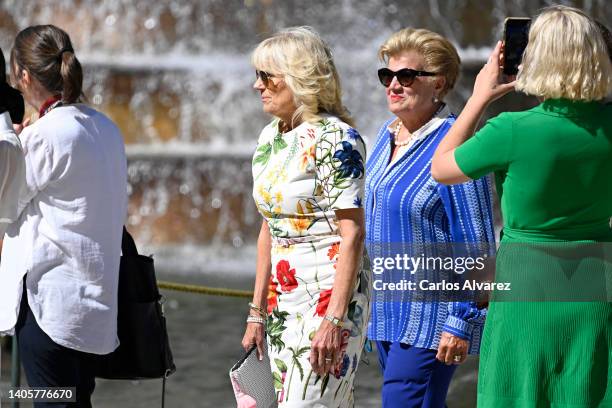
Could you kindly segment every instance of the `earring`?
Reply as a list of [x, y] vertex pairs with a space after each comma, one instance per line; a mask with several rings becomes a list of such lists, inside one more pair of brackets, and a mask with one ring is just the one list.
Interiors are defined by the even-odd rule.
[[440, 101], [437, 96], [433, 96], [432, 101], [433, 104], [437, 104], [439, 101], [440, 103]]

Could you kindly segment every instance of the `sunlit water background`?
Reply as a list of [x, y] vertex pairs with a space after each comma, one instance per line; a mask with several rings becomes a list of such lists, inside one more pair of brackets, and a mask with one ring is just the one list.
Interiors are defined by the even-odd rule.
[[[269, 33], [290, 25], [312, 25], [331, 46], [343, 82], [344, 100], [356, 120], [358, 130], [372, 143], [380, 124], [388, 117], [383, 91], [376, 79], [376, 49], [393, 31], [406, 26], [425, 27], [447, 36], [458, 47], [463, 63], [462, 77], [447, 101], [456, 113], [469, 95], [474, 78], [496, 40], [500, 38], [505, 16], [532, 16], [552, 1], [503, 0], [337, 1], [261, 0], [162, 0], [154, 2], [146, 0], [3, 0], [0, 4], [0, 44], [7, 58], [14, 35], [27, 25], [53, 23], [70, 33], [77, 55], [85, 67], [85, 93], [91, 105], [112, 117], [119, 125], [125, 137], [129, 161], [130, 207], [127, 223], [143, 253], [154, 253], [160, 278], [224, 287], [251, 289], [254, 273], [255, 241], [261, 220], [251, 200], [250, 158], [259, 132], [269, 119], [261, 111], [259, 100], [251, 87], [254, 77], [248, 53]], [[244, 300], [167, 292], [169, 329], [179, 371], [169, 379], [167, 407], [230, 407], [234, 403], [226, 372], [241, 353], [239, 345], [246, 311]], [[159, 403], [161, 385], [158, 381], [138, 383], [99, 381], [94, 400], [98, 407], [150, 407]], [[369, 365], [362, 364], [358, 372], [356, 402], [358, 407], [379, 407], [380, 378], [375, 353], [371, 353]], [[449, 398], [449, 408], [475, 407], [476, 362], [472, 360], [455, 374]], [[612, 11], [607, 0], [563, 1], [582, 8], [609, 26], [612, 21]], [[512, 94], [493, 106], [488, 114], [506, 110], [520, 110], [535, 104], [532, 99]], [[3, 353], [2, 380], [8, 379], [7, 353]]]

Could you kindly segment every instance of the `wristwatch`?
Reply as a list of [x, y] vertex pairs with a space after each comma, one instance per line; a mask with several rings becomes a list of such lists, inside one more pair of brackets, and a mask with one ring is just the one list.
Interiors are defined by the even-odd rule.
[[343, 324], [342, 320], [332, 315], [326, 315], [325, 314], [324, 319], [329, 321], [334, 325], [339, 328], [340, 328], [344, 325]]

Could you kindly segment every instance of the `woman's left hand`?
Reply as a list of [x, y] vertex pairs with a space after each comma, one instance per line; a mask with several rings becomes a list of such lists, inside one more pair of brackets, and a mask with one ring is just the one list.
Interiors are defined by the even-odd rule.
[[340, 328], [336, 326], [327, 320], [323, 320], [319, 328], [315, 334], [311, 343], [311, 352], [309, 360], [313, 370], [318, 375], [323, 376], [332, 371], [335, 366], [341, 357], [340, 355], [341, 343]]
[[515, 84], [514, 76], [510, 82], [503, 82], [503, 65], [502, 42], [499, 41], [490, 56], [487, 62], [480, 71], [476, 78], [472, 98], [473, 98], [486, 105], [514, 90]]
[[438, 360], [448, 365], [455, 364], [462, 364], [467, 358], [469, 341], [462, 339], [447, 332], [442, 332], [441, 336], [440, 343], [436, 357]]

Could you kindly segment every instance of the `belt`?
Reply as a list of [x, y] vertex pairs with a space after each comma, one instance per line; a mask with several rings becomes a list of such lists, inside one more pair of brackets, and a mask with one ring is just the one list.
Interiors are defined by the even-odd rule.
[[333, 237], [341, 237], [336, 233], [328, 233], [330, 234], [313, 235], [297, 237], [282, 237], [272, 236], [272, 242], [274, 245], [283, 246], [285, 247], [298, 244], [311, 242], [320, 241], [326, 238]]

